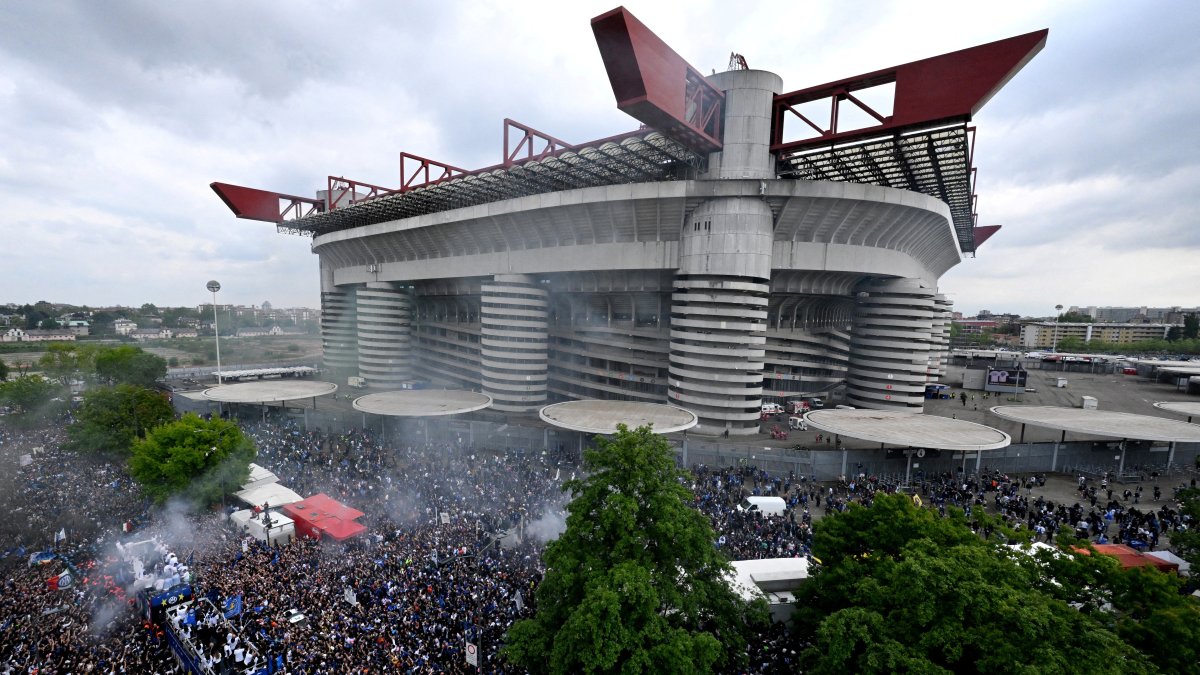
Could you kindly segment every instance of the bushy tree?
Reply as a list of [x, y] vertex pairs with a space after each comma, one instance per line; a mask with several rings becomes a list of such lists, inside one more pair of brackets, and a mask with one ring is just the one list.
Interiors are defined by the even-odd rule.
[[139, 348], [129, 344], [101, 350], [95, 357], [95, 371], [99, 379], [110, 384], [131, 384], [143, 387], [152, 387], [156, 381], [166, 375], [166, 361], [160, 357], [146, 352]]
[[572, 493], [566, 532], [547, 546], [543, 558], [548, 570], [536, 593], [536, 616], [516, 623], [507, 634], [505, 656], [535, 673], [679, 673], [736, 672], [744, 655], [745, 636], [767, 620], [764, 603], [746, 604], [731, 589], [725, 577], [732, 571], [714, 545], [715, 535], [707, 519], [690, 505], [693, 496], [683, 484], [668, 442], [646, 426], [631, 431], [622, 425], [612, 439], [599, 439], [598, 448], [585, 453], [586, 478], [566, 482], [564, 489]]
[[143, 440], [135, 442], [129, 462], [129, 472], [156, 502], [161, 503], [174, 496], [180, 496], [202, 505], [211, 505], [239, 488], [249, 475], [249, 464], [257, 454], [253, 442], [243, 434], [236, 424], [217, 418], [206, 420], [189, 413], [178, 421], [161, 425], [150, 431]]
[[82, 403], [75, 414], [75, 420], [67, 429], [70, 438], [69, 447], [79, 451], [128, 455], [134, 442], [145, 437], [148, 431], [171, 420], [174, 414], [171, 404], [161, 392], [131, 385], [124, 384], [113, 387], [102, 387], [90, 390], [84, 394]]
[[55, 343], [47, 346], [45, 353], [39, 358], [38, 367], [47, 375], [65, 385], [73, 377], [94, 372], [97, 349], [92, 346], [69, 343]]
[[52, 408], [53, 398], [62, 393], [62, 388], [51, 381], [37, 375], [27, 375], [0, 383], [0, 403], [14, 407], [19, 415], [42, 418]]
[[1184, 323], [1182, 333], [1183, 339], [1194, 340], [1200, 337], [1200, 316], [1194, 313], [1190, 313], [1184, 316]]
[[9, 372], [9, 368], [7, 364], [4, 363], [3, 359], [0, 359], [0, 382], [3, 382], [7, 380]]
[[1141, 673], [1155, 670], [1143, 654], [1126, 644], [1091, 613], [1079, 610], [1038, 588], [1043, 572], [1034, 565], [1020, 565], [996, 540], [983, 540], [968, 528], [959, 511], [944, 519], [915, 506], [906, 495], [878, 496], [869, 508], [851, 504], [849, 510], [820, 520], [814, 528], [814, 554], [824, 565], [800, 588], [795, 619], [797, 638], [808, 647], [802, 653], [804, 673], [966, 673], [1017, 672], [1060, 673]]

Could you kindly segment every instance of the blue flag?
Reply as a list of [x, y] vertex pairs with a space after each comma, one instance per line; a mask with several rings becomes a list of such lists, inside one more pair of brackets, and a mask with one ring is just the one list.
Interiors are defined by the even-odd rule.
[[228, 619], [239, 615], [243, 612], [242, 595], [239, 594], [227, 599], [224, 606], [224, 617]]
[[194, 609], [189, 609], [184, 618], [182, 622], [186, 625], [196, 625], [197, 621], [196, 613]]

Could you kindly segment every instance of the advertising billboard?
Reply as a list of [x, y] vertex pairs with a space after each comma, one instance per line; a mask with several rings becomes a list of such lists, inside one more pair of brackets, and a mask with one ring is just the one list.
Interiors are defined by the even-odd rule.
[[988, 368], [987, 375], [984, 385], [984, 390], [990, 392], [1023, 393], [1026, 386], [1027, 376], [1027, 371], [1016, 368]]

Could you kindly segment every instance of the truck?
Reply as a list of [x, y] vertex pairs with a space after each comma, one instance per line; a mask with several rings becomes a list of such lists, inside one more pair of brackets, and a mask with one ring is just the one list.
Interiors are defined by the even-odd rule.
[[794, 415], [798, 415], [808, 411], [811, 409], [809, 404], [806, 400], [788, 400], [788, 412]]
[[761, 404], [761, 411], [762, 415], [773, 415], [782, 414], [785, 412], [784, 408], [780, 404], [771, 402]]
[[348, 386], [355, 388], [366, 388], [366, 381], [364, 377], [358, 376], [351, 376], [347, 378], [347, 382]]

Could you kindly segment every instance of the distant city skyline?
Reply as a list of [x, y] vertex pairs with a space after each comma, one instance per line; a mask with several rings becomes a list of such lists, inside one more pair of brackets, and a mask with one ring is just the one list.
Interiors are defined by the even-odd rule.
[[[322, 3], [291, 2], [287, 9], [229, 2], [108, 5], [82, 2], [0, 4], [7, 31], [0, 45], [0, 189], [7, 196], [3, 229], [9, 245], [0, 264], [0, 302], [194, 306], [211, 300], [206, 280], [221, 281], [218, 303], [318, 307], [317, 264], [306, 238], [279, 234], [269, 224], [235, 220], [207, 186], [217, 180], [312, 196], [334, 174], [386, 186], [398, 185], [398, 153], [406, 151], [470, 169], [499, 161], [502, 118], [512, 118], [573, 143], [634, 129], [638, 123], [617, 111], [588, 22], [617, 3], [481, 3], [416, 6], [351, 1], [345, 12], [371, 21], [317, 21], [329, 13]], [[731, 50], [743, 54], [751, 67], [779, 72], [788, 91], [1049, 27], [1047, 48], [977, 114], [978, 222], [1005, 228], [941, 279], [940, 289], [965, 316], [982, 310], [1051, 316], [1055, 305], [1199, 305], [1199, 165], [1200, 129], [1194, 123], [1200, 90], [1180, 84], [1200, 80], [1200, 53], [1191, 46], [1200, 26], [1200, 4], [1038, 2], [999, 6], [924, 3], [918, 11], [899, 3], [699, 3], [627, 3], [627, 7], [702, 70], [724, 70]]]

